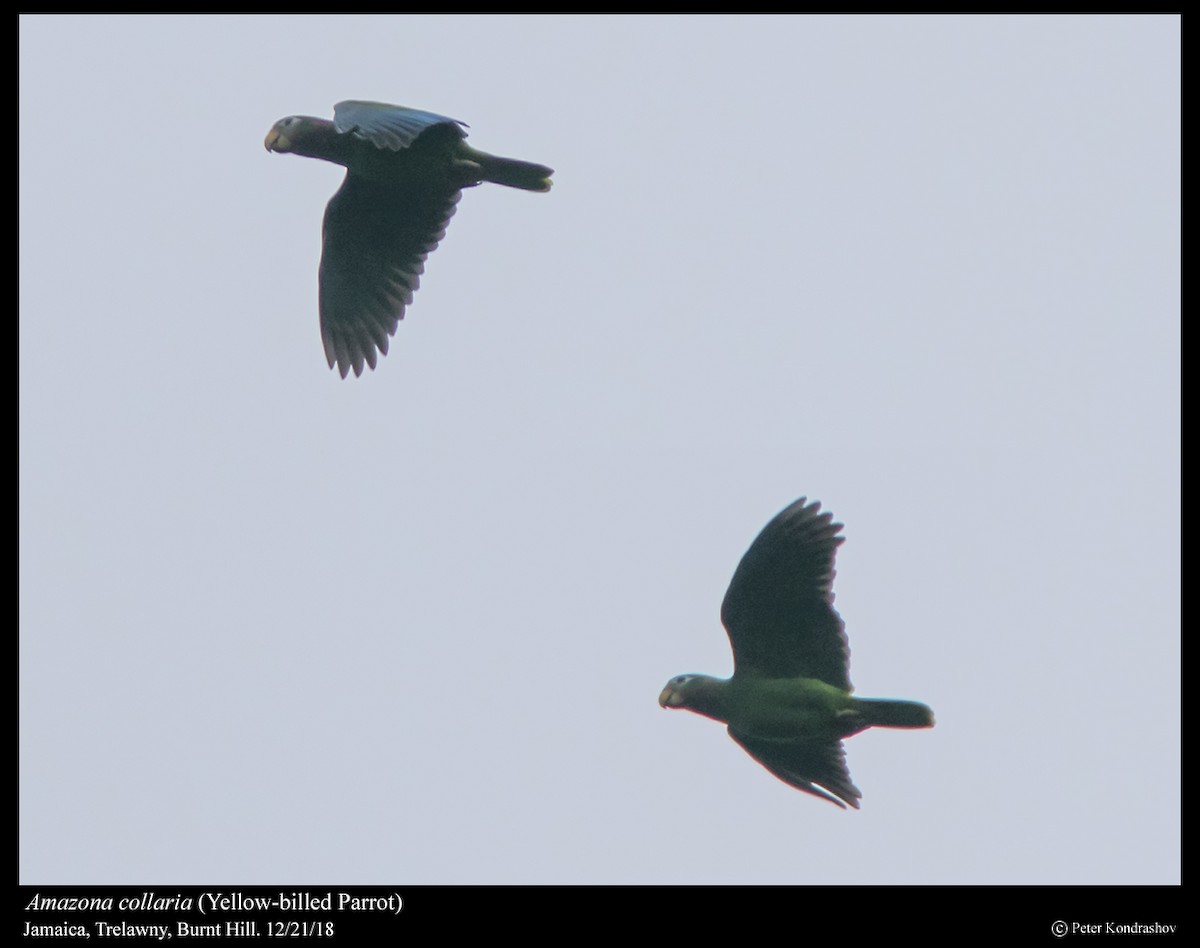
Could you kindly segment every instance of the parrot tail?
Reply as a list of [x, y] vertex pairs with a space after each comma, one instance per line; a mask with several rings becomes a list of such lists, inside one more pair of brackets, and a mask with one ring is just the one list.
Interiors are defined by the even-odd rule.
[[478, 165], [481, 180], [520, 189], [538, 192], [545, 192], [551, 190], [553, 169], [539, 164], [495, 156], [472, 149], [464, 145], [463, 149], [468, 160]]
[[856, 708], [872, 726], [899, 728], [919, 728], [932, 727], [934, 723], [934, 715], [929, 707], [919, 702], [895, 699], [857, 699]]

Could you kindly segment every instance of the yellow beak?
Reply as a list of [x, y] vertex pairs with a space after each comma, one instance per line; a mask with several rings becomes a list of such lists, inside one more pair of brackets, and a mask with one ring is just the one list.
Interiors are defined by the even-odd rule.
[[273, 127], [268, 133], [264, 141], [264, 146], [269, 151], [276, 151], [285, 152], [289, 150], [291, 145], [290, 141], [277, 127]]

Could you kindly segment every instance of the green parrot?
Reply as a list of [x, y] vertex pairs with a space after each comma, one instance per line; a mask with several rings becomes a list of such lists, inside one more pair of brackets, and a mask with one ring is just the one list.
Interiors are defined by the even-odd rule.
[[319, 275], [319, 305], [322, 339], [328, 364], [345, 378], [351, 369], [359, 377], [365, 365], [375, 369], [379, 353], [385, 355], [406, 306], [411, 303], [427, 258], [444, 236], [463, 188], [489, 182], [538, 193], [551, 190], [550, 167], [484, 153], [465, 144], [464, 123], [434, 113], [379, 102], [343, 101], [334, 106], [334, 120], [292, 115], [276, 122], [263, 142], [268, 151], [323, 159], [348, 168], [344, 182], [327, 205], [323, 227], [323, 244]]
[[802, 496], [775, 516], [755, 539], [738, 565], [722, 604], [721, 617], [731, 641], [735, 671], [729, 680], [688, 673], [671, 679], [659, 695], [660, 707], [686, 709], [729, 725], [728, 734], [770, 772], [791, 786], [839, 805], [859, 808], [862, 794], [849, 777], [842, 740], [873, 726], [897, 728], [927, 728], [935, 723], [930, 707], [912, 700], [854, 698], [849, 677], [849, 648], [843, 621], [833, 607], [834, 560], [843, 525]]

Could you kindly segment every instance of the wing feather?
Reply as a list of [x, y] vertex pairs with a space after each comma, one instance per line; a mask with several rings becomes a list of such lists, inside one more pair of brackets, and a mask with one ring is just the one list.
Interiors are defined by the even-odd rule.
[[386, 355], [388, 342], [420, 282], [425, 260], [444, 236], [462, 192], [419, 182], [409, 186], [404, 180], [387, 187], [350, 172], [328, 205], [324, 217], [322, 258], [320, 268], [320, 318], [322, 337], [329, 366], [337, 366], [343, 378], [351, 371], [361, 376], [364, 363], [374, 369], [378, 351]]
[[727, 733], [756, 760], [777, 777], [795, 788], [830, 801], [845, 809], [847, 804], [856, 809], [860, 808], [861, 791], [852, 782], [845, 760], [844, 748], [841, 741], [814, 742], [759, 739], [737, 732], [731, 726]]
[[452, 118], [421, 110], [375, 102], [349, 100], [338, 103], [334, 108], [334, 125], [338, 133], [348, 133], [371, 142], [376, 147], [392, 151], [400, 151], [407, 148], [427, 129], [434, 126], [445, 125], [453, 127], [459, 139], [465, 138], [464, 123]]
[[832, 521], [831, 513], [820, 513], [820, 504], [801, 498], [775, 516], [754, 540], [737, 567], [723, 602], [721, 616], [731, 641], [735, 663], [735, 676], [775, 678], [805, 677], [818, 679], [849, 692], [852, 688], [849, 678], [849, 648], [843, 622], [833, 606], [834, 556], [844, 537], [839, 535], [843, 525]]

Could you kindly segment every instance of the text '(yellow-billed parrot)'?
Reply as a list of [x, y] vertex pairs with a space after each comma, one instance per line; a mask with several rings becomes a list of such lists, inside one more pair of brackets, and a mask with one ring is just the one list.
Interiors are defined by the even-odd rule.
[[854, 698], [849, 677], [849, 647], [842, 620], [833, 607], [834, 560], [843, 525], [802, 497], [772, 519], [750, 546], [738, 566], [723, 601], [721, 616], [732, 646], [735, 670], [730, 680], [691, 674], [671, 678], [658, 698], [661, 707], [686, 709], [727, 724], [729, 735], [767, 769], [791, 786], [838, 804], [858, 808], [862, 794], [849, 777], [842, 740], [871, 727], [926, 728], [934, 725], [933, 713], [928, 706], [911, 700]]
[[549, 191], [551, 167], [491, 155], [467, 146], [463, 122], [433, 113], [378, 102], [344, 101], [335, 105], [333, 121], [307, 116], [291, 116], [276, 122], [265, 139], [266, 150], [326, 160], [347, 167], [346, 178], [325, 209], [319, 281], [320, 326], [327, 362], [345, 378], [351, 369], [360, 376], [365, 364], [374, 370], [413, 297], [427, 257], [443, 237], [464, 188], [488, 182], [530, 191]]

